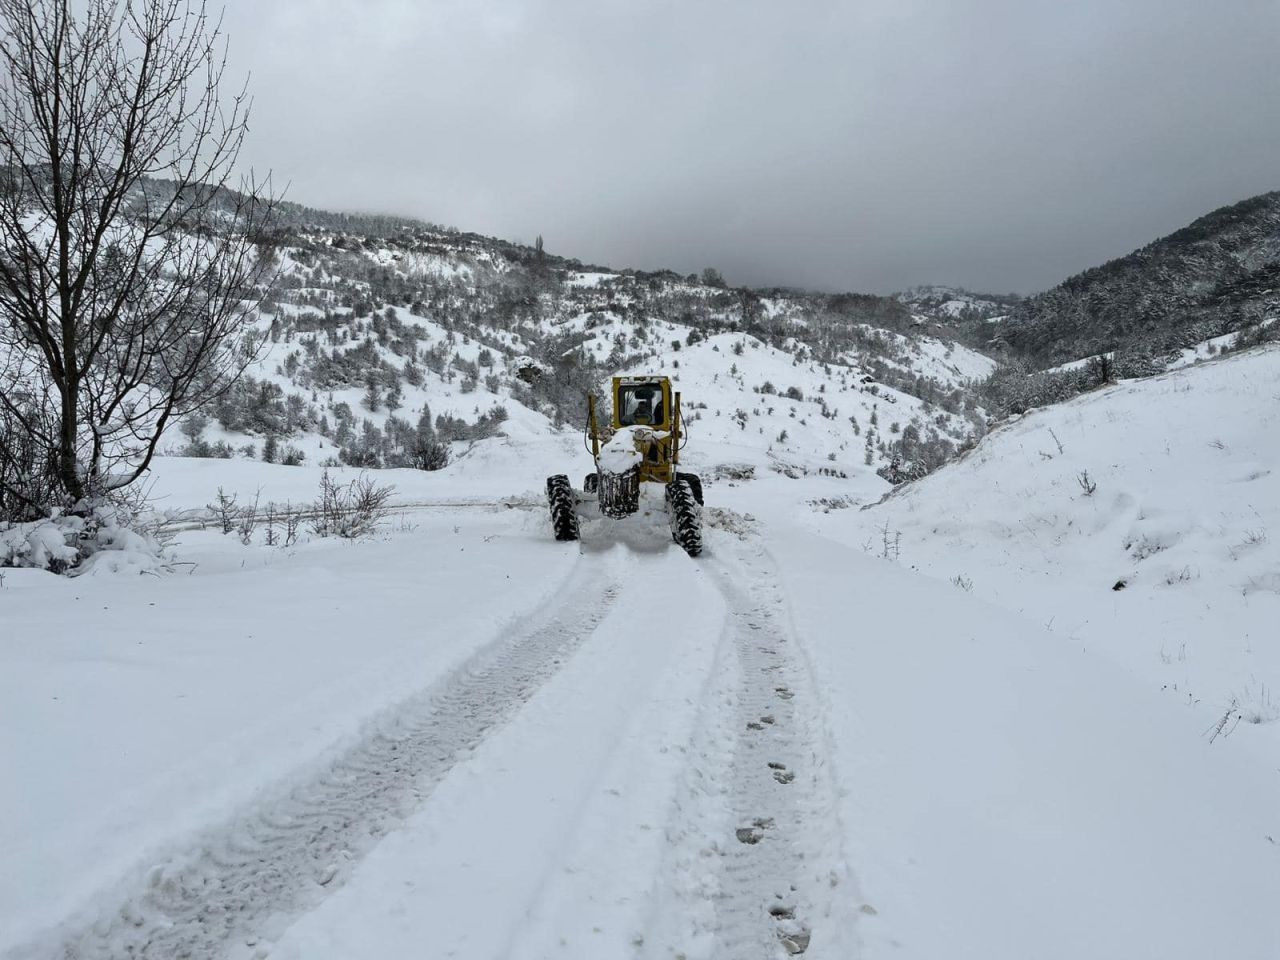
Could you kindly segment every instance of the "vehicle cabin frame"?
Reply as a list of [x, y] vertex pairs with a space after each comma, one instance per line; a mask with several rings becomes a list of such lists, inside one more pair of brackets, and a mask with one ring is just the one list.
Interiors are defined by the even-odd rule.
[[[673, 391], [670, 378], [658, 375], [612, 377], [612, 432], [631, 427], [648, 428], [636, 431], [637, 447], [642, 455], [639, 470], [639, 481], [667, 484], [676, 478], [683, 424], [680, 406], [681, 396], [679, 391]], [[588, 429], [593, 457], [598, 463], [601, 444], [606, 438], [601, 435], [597, 418], [596, 397], [592, 394], [588, 399]]]

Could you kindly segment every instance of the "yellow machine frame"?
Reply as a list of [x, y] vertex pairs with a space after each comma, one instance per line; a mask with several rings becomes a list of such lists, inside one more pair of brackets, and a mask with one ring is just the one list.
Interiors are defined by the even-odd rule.
[[[674, 391], [669, 377], [657, 375], [612, 377], [613, 412], [612, 427], [614, 432], [632, 424], [623, 424], [623, 394], [630, 388], [647, 385], [660, 387], [662, 419], [645, 425], [651, 432], [637, 437], [637, 448], [642, 455], [639, 477], [640, 481], [666, 484], [675, 479], [681, 443], [682, 422], [679, 391]], [[588, 427], [593, 457], [598, 463], [601, 443], [605, 438], [601, 437], [597, 419], [595, 395], [588, 395]]]

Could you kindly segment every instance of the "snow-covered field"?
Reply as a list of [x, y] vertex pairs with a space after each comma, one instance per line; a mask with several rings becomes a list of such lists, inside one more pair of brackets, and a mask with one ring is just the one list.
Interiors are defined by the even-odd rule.
[[[553, 542], [540, 498], [544, 477], [565, 471], [577, 482], [591, 464], [578, 436], [518, 424], [437, 472], [386, 471], [398, 508], [376, 536], [354, 542], [303, 538], [289, 549], [183, 525], [169, 574], [64, 578], [28, 570], [3, 571], [0, 652], [0, 957], [145, 957], [774, 958], [1273, 958], [1280, 955], [1279, 657], [1274, 626], [1280, 598], [1279, 349], [1245, 354], [1085, 396], [995, 430], [969, 457], [863, 511], [890, 488], [850, 457], [843, 477], [781, 473], [767, 437], [736, 427], [692, 433], [688, 463], [706, 478], [706, 553], [692, 560], [670, 542], [658, 497], [633, 519], [584, 523], [582, 545]], [[153, 495], [172, 511], [204, 507], [222, 489], [259, 502], [314, 500], [318, 468], [165, 457], [155, 467]], [[685, 397], [731, 390], [691, 347], [680, 354]], [[825, 452], [802, 428], [789, 456]]]

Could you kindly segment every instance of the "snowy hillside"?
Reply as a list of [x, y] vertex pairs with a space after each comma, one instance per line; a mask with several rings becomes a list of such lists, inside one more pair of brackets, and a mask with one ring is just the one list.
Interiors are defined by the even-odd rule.
[[971, 389], [996, 366], [979, 352], [916, 331], [904, 306], [886, 297], [750, 292], [706, 283], [697, 277], [588, 269], [532, 249], [419, 225], [372, 235], [305, 225], [284, 231], [273, 253], [278, 269], [277, 293], [261, 305], [259, 355], [245, 380], [202, 415], [189, 419], [167, 444], [169, 454], [266, 459], [273, 462], [367, 466], [434, 466], [468, 451], [472, 442], [499, 434], [534, 438], [566, 423], [576, 431], [585, 415], [584, 396], [616, 373], [652, 371], [674, 374], [686, 391], [698, 431], [766, 451], [798, 469], [927, 471], [980, 433], [986, 418]]
[[1047, 630], [1124, 664], [1145, 685], [1181, 705], [1210, 731], [1225, 717], [1230, 750], [1274, 751], [1280, 732], [1280, 657], [1273, 626], [1280, 594], [1280, 432], [1276, 385], [1280, 380], [1280, 348], [1271, 346], [1145, 380], [1096, 391], [1066, 404], [1037, 411], [997, 429], [970, 455], [868, 510], [823, 519], [823, 528], [881, 553], [886, 530], [898, 561], [1044, 624]]
[[1230, 332], [1238, 331], [1280, 311], [1277, 279], [1280, 274], [1280, 193], [1272, 191], [1211, 212], [1184, 227], [1125, 256], [1078, 274], [1049, 290], [1020, 302], [1001, 332], [1011, 350], [1041, 367], [1111, 350], [1138, 356], [1160, 356]]
[[979, 294], [956, 287], [940, 285], [924, 285], [895, 295], [895, 297], [910, 309], [914, 318], [923, 323], [936, 323], [944, 325], [967, 322], [999, 322], [1017, 306], [1021, 298], [1014, 295]]

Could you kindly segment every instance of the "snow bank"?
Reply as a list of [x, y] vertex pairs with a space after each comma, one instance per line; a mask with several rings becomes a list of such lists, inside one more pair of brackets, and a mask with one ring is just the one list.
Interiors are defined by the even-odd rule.
[[1222, 955], [1259, 960], [1275, 957], [1280, 938], [1280, 876], [1273, 837], [1280, 837], [1280, 789], [1274, 771], [1208, 743], [1199, 717], [1127, 674], [1089, 646], [1048, 633], [1043, 626], [975, 600], [963, 592], [816, 536], [778, 535], [771, 540], [824, 700], [837, 774], [845, 789], [842, 814], [856, 891], [846, 892], [866, 958], [999, 960], [1157, 957], [1195, 959]]

